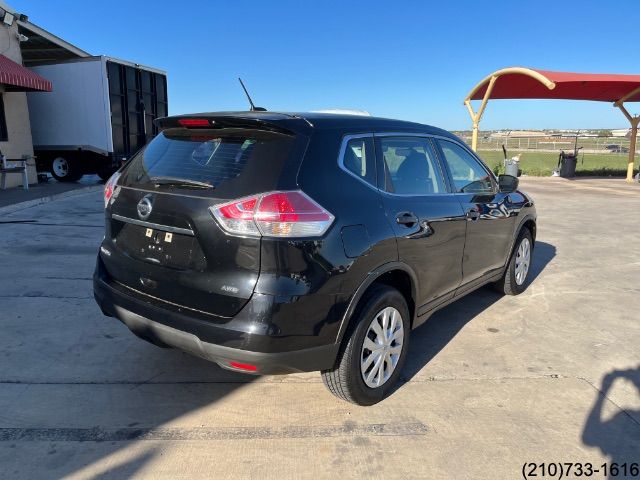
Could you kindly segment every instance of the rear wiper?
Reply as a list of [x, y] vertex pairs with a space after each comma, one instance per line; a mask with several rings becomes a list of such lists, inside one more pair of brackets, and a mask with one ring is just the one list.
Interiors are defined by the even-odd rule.
[[158, 185], [171, 185], [178, 186], [193, 187], [207, 189], [214, 189], [215, 187], [208, 183], [187, 179], [177, 177], [163, 176], [153, 176], [155, 177], [150, 177], [150, 181]]

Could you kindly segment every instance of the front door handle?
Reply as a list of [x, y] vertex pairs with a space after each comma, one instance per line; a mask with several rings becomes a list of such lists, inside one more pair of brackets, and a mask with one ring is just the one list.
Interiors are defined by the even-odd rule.
[[401, 212], [397, 214], [396, 221], [399, 225], [402, 225], [409, 228], [413, 226], [419, 222], [418, 217], [414, 214], [410, 212]]
[[480, 217], [480, 213], [479, 209], [475, 208], [471, 208], [473, 209], [469, 209], [466, 213], [466, 217], [468, 221], [477, 221]]

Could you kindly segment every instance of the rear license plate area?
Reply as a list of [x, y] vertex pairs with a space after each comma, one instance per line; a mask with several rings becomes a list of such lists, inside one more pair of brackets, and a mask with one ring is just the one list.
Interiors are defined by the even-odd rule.
[[116, 247], [124, 253], [132, 257], [149, 263], [177, 269], [202, 269], [205, 261], [195, 237], [178, 233], [131, 224], [125, 222], [115, 238]]

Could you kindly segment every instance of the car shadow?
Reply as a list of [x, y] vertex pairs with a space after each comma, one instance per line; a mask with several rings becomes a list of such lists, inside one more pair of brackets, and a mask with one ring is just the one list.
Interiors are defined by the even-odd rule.
[[528, 281], [530, 285], [534, 281], [553, 259], [556, 255], [556, 248], [555, 246], [545, 242], [536, 241], [534, 249], [533, 260], [530, 269]]
[[[434, 313], [425, 323], [412, 332], [408, 355], [401, 378], [403, 383], [408, 381], [416, 375], [450, 342], [465, 325], [504, 296], [488, 286], [479, 289], [463, 297], [459, 300]], [[530, 286], [553, 259], [556, 254], [556, 246], [543, 242], [536, 242], [528, 281]]]
[[[636, 399], [640, 405], [640, 367], [626, 370], [615, 370], [606, 374], [603, 378], [593, 406], [586, 420], [582, 435], [582, 440], [585, 445], [599, 448], [603, 455], [608, 457], [607, 461], [608, 465], [607, 472], [608, 478], [636, 478], [637, 470], [635, 475], [628, 470], [625, 474], [622, 464], [626, 464], [629, 469], [634, 462], [638, 466], [638, 447], [640, 443], [640, 409], [622, 409], [615, 405], [615, 414], [609, 416], [605, 419], [609, 394], [615, 384], [621, 380], [629, 382], [636, 393]], [[619, 467], [617, 473], [612, 467], [614, 463]], [[594, 468], [601, 468], [601, 465], [594, 465]]]

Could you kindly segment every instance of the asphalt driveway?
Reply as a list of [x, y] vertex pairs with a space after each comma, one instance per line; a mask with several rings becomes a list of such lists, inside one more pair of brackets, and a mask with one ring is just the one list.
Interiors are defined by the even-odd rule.
[[615, 180], [567, 180], [550, 179], [522, 179], [522, 187], [536, 198], [539, 216], [538, 241], [534, 255], [533, 280], [524, 295], [504, 298], [486, 287], [441, 311], [413, 333], [404, 382], [389, 399], [368, 409], [341, 402], [326, 391], [317, 373], [275, 377], [253, 377], [233, 373], [177, 351], [159, 349], [136, 338], [120, 322], [102, 315], [92, 299], [91, 278], [95, 255], [104, 231], [101, 194], [90, 192], [0, 216], [0, 476], [4, 478], [246, 478], [521, 478], [524, 462], [591, 462], [596, 469], [604, 462], [640, 462], [640, 257], [637, 250], [640, 239], [640, 187]]

